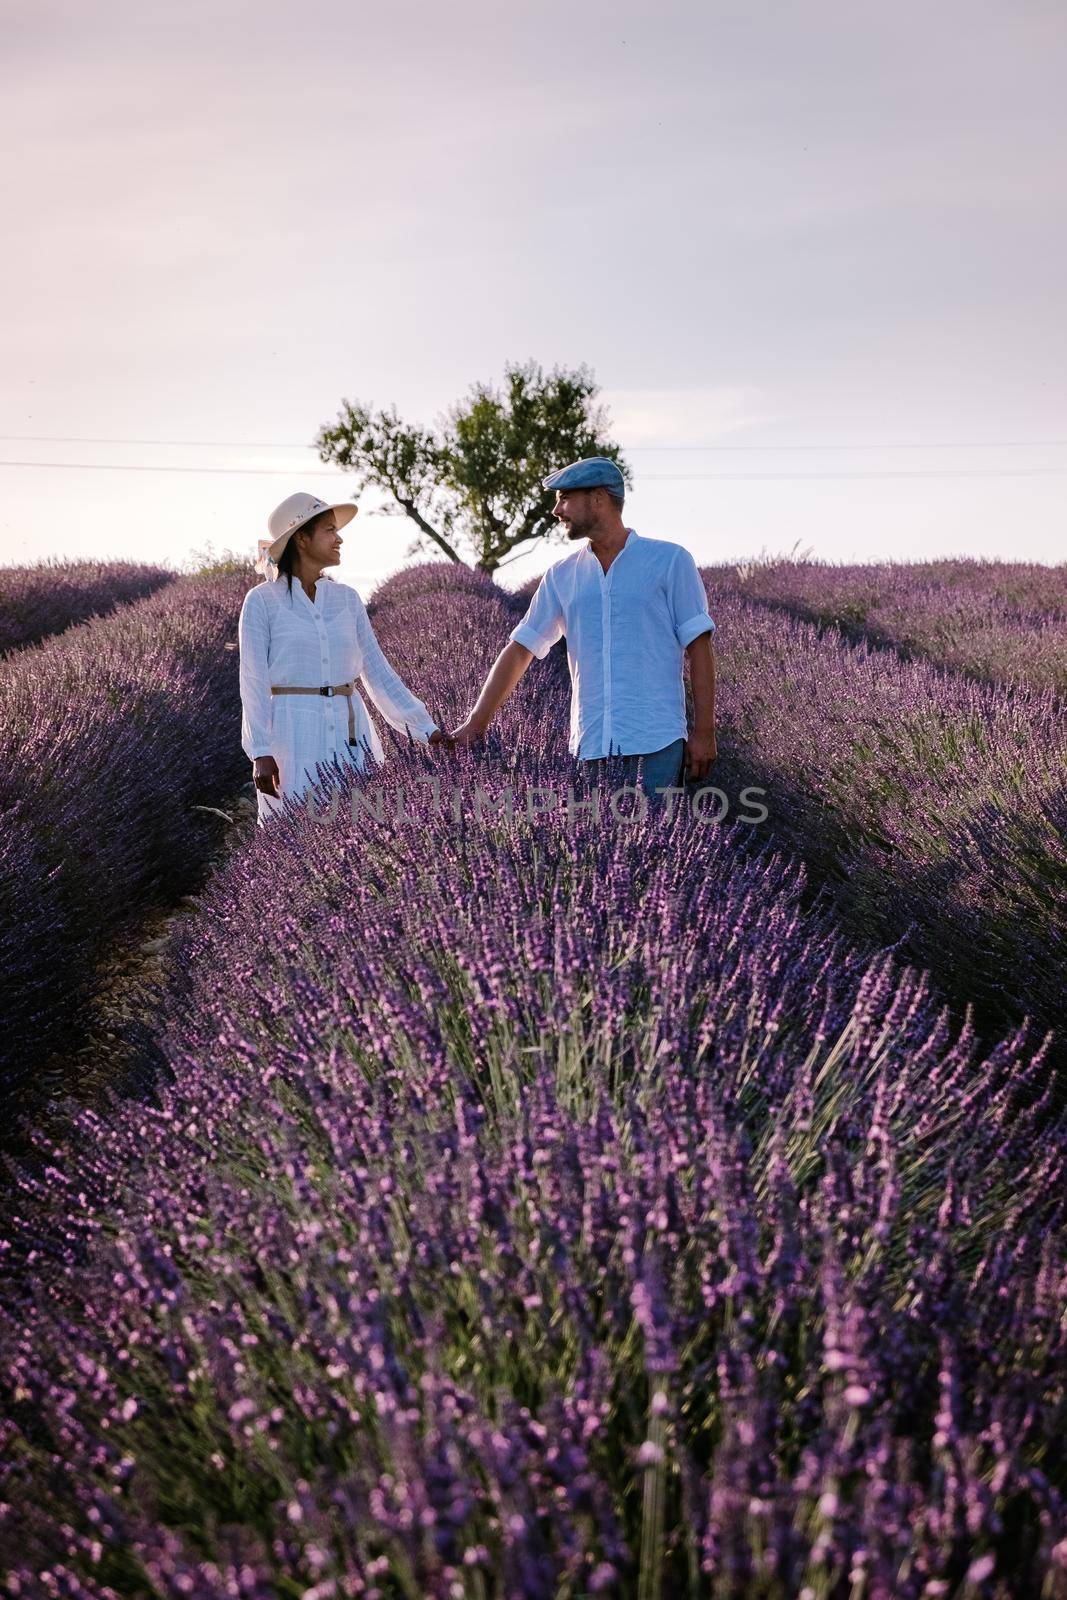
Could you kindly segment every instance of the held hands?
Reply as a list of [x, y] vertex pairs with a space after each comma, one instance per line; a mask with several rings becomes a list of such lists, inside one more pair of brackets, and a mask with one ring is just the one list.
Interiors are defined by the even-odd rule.
[[450, 737], [450, 742], [454, 748], [467, 748], [479, 742], [484, 736], [484, 729], [478, 726], [469, 718], [453, 731]]
[[714, 730], [707, 732], [698, 732], [694, 730], [685, 742], [685, 759], [686, 777], [691, 781], [701, 781], [706, 777], [712, 764], [717, 758], [716, 736]]

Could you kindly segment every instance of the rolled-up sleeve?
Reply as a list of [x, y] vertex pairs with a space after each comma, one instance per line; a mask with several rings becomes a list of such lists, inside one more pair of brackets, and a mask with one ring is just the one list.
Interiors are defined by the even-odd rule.
[[546, 573], [540, 582], [527, 611], [521, 621], [510, 633], [509, 639], [522, 645], [533, 653], [536, 658], [543, 659], [549, 651], [564, 635], [564, 621], [562, 609], [555, 591], [551, 573]]
[[272, 754], [272, 707], [268, 658], [270, 634], [269, 618], [259, 588], [253, 588], [246, 594], [240, 614], [238, 628], [239, 654], [239, 683], [242, 711], [241, 745], [250, 760]]
[[410, 691], [382, 652], [362, 599], [354, 590], [350, 590], [362, 662], [359, 675], [374, 705], [392, 727], [425, 742], [438, 726], [423, 703]]
[[687, 550], [679, 548], [670, 570], [667, 587], [668, 601], [676, 638], [683, 649], [704, 632], [714, 633], [715, 625], [708, 612], [706, 591], [693, 558]]

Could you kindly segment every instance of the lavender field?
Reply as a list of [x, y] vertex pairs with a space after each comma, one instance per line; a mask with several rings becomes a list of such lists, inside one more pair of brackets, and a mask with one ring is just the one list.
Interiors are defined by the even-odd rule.
[[[1063, 721], [1052, 681], [979, 675], [798, 619], [707, 573], [722, 683], [719, 784], [727, 815], [600, 807], [566, 758], [567, 668], [559, 648], [529, 673], [481, 750], [437, 756], [395, 741], [380, 773], [323, 787], [318, 807], [241, 838], [181, 920], [155, 1022], [157, 1062], [136, 1096], [86, 1105], [9, 1172], [0, 1303], [0, 1567], [15, 1595], [487, 1600], [598, 1595], [727, 1600], [1062, 1600], [1067, 1592], [1067, 1123], [1059, 1037], [1066, 887]], [[371, 609], [382, 648], [444, 726], [459, 721], [514, 620], [517, 602], [476, 574], [427, 563], [383, 584]], [[188, 593], [172, 626], [214, 662], [203, 695], [225, 698], [232, 592]], [[50, 813], [84, 841], [110, 838], [99, 811], [79, 822], [53, 798]], [[99, 889], [88, 879], [62, 903], [75, 937]], [[762, 789], [766, 821], [742, 821], [743, 787]], [[55, 862], [56, 823], [37, 840], [43, 884]], [[198, 680], [179, 696], [194, 721], [207, 715]], [[147, 788], [119, 743], [113, 769]], [[131, 816], [121, 856], [150, 824]]]
[[983, 1017], [1003, 1029], [1025, 1014], [1048, 1028], [1062, 1017], [1067, 948], [1067, 716], [1055, 690], [1024, 685], [992, 685], [862, 642], [852, 647], [837, 629], [826, 630], [741, 598], [705, 572], [724, 678], [722, 784], [759, 780], [773, 797], [768, 828], [779, 842], [804, 857], [855, 933], [878, 944], [901, 941], [900, 955], [932, 971], [949, 997], [977, 1005]]
[[96, 616], [104, 616], [122, 605], [151, 594], [172, 580], [173, 574], [161, 568], [127, 562], [65, 562], [50, 560], [27, 566], [0, 569], [0, 656], [6, 656]]
[[815, 561], [766, 561], [709, 570], [718, 585], [734, 587], [748, 598], [814, 622], [835, 625], [853, 639], [884, 645], [910, 657], [925, 659], [986, 682], [1027, 684], [1067, 694], [1067, 564], [1057, 567], [975, 560], [840, 567]]
[[192, 885], [210, 831], [198, 805], [217, 803], [244, 781], [246, 765], [232, 735], [239, 708], [232, 638], [248, 575], [172, 579], [160, 591], [10, 657], [0, 675], [0, 805], [5, 820], [0, 845], [0, 954], [6, 979], [0, 999], [0, 1106], [9, 1118], [43, 1058], [72, 1044], [92, 991], [96, 958], [151, 904], [165, 903]]

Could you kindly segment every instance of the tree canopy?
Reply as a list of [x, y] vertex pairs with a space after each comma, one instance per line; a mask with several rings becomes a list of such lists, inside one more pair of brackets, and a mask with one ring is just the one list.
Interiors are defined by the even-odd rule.
[[561, 532], [551, 515], [554, 494], [542, 488], [542, 478], [571, 461], [598, 454], [617, 461], [628, 483], [631, 475], [618, 447], [609, 437], [608, 414], [597, 402], [598, 387], [589, 368], [544, 370], [533, 361], [506, 365], [502, 389], [476, 382], [464, 399], [449, 409], [435, 430], [405, 422], [394, 407], [378, 410], [345, 399], [335, 424], [324, 424], [314, 440], [322, 461], [335, 463], [356, 476], [358, 493], [370, 485], [384, 492], [390, 512], [406, 515], [419, 530], [414, 549], [429, 552], [435, 547], [457, 563], [470, 556], [479, 569], [492, 574], [520, 545]]

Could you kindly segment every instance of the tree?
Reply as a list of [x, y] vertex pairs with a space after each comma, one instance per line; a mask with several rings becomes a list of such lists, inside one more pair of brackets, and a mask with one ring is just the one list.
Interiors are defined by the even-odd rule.
[[631, 477], [618, 448], [608, 437], [607, 413], [594, 401], [599, 390], [589, 369], [543, 371], [535, 362], [506, 365], [502, 392], [482, 382], [474, 385], [465, 400], [452, 407], [434, 432], [402, 421], [395, 408], [378, 410], [345, 400], [336, 423], [322, 426], [314, 442], [321, 458], [355, 474], [360, 492], [369, 485], [385, 491], [393, 514], [404, 514], [420, 529], [413, 550], [439, 549], [459, 563], [466, 548], [480, 570], [492, 574], [520, 545], [561, 532], [551, 515], [554, 494], [541, 488], [544, 475], [574, 460], [597, 454], [617, 460], [628, 483]]

